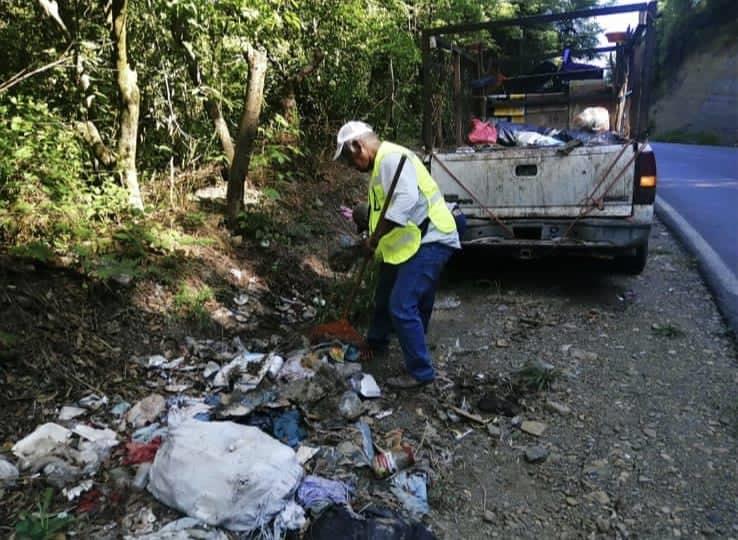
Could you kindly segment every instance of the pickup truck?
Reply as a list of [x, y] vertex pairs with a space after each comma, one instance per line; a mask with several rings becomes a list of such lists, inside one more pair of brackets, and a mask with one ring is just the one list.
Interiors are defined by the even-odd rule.
[[[654, 45], [655, 2], [643, 3], [431, 29], [424, 32], [424, 86], [425, 90], [424, 141], [426, 163], [448, 202], [455, 202], [467, 217], [468, 227], [461, 242], [465, 245], [482, 245], [525, 260], [555, 254], [596, 256], [613, 259], [612, 270], [638, 274], [646, 265], [656, 186], [655, 156], [644, 138], [648, 124], [649, 87]], [[449, 36], [491, 30], [504, 26], [528, 27], [537, 24], [622, 13], [635, 10], [640, 14], [637, 27], [615, 35], [616, 45], [589, 50], [588, 54], [614, 53], [612, 73], [606, 77], [593, 66], [579, 65], [578, 73], [551, 72], [508, 77], [491, 92], [484, 80], [471, 91], [474, 76], [484, 75], [495, 48], [488, 49], [486, 60], [479, 42], [472, 49], [449, 42]], [[574, 117], [586, 107], [606, 108], [613, 131], [598, 144], [573, 140], [554, 146], [492, 144], [472, 147], [465, 140], [468, 118], [475, 114], [490, 122], [536, 124], [554, 132], [571, 130]], [[452, 82], [444, 86], [437, 81], [447, 74]], [[437, 96], [445, 89], [452, 95], [443, 101]], [[448, 110], [439, 114], [438, 103], [447, 103]], [[581, 52], [567, 51], [567, 56]]]

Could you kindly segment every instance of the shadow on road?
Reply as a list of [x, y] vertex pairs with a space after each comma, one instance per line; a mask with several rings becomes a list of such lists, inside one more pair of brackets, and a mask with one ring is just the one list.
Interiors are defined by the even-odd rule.
[[566, 298], [579, 305], [594, 306], [620, 305], [630, 295], [628, 282], [634, 278], [613, 273], [610, 260], [581, 257], [571, 257], [555, 256], [532, 260], [519, 260], [509, 257], [501, 257], [492, 250], [479, 248], [465, 248], [463, 252], [454, 257], [448, 265], [443, 281], [443, 288], [479, 289], [487, 292], [502, 292], [514, 290], [520, 293], [540, 295], [544, 298]]

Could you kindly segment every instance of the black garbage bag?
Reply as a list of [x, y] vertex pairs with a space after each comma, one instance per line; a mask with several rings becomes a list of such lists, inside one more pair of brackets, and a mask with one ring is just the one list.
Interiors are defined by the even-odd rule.
[[435, 535], [426, 528], [423, 524], [402, 519], [390, 511], [372, 510], [365, 511], [363, 516], [353, 513], [344, 506], [333, 506], [320, 515], [310, 526], [305, 535], [305, 540], [437, 540]]
[[551, 136], [567, 143], [572, 140], [579, 140], [584, 144], [590, 146], [604, 145], [625, 144], [626, 139], [614, 132], [610, 131], [606, 131], [596, 132], [584, 130], [563, 130]]

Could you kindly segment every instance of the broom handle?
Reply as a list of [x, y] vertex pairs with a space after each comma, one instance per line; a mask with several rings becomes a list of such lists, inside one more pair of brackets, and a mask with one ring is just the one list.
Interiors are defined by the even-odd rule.
[[[389, 206], [391, 200], [394, 194], [398, 181], [407, 157], [404, 153], [401, 157], [385, 200], [377, 223], [377, 227], [372, 234], [369, 241], [370, 245], [375, 242], [378, 230], [381, 223], [384, 218]], [[348, 320], [349, 312], [353, 304], [355, 297], [362, 282], [363, 278], [373, 254], [367, 254], [363, 260], [355, 282], [345, 303], [342, 312], [342, 319]]]

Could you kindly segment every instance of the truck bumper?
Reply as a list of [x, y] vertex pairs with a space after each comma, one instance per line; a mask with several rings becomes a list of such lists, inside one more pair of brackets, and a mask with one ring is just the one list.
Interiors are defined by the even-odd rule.
[[[543, 219], [503, 219], [504, 223], [515, 233], [515, 238], [509, 238], [502, 226], [488, 219], [468, 218], [466, 231], [462, 240], [463, 246], [490, 246], [517, 257], [528, 258], [548, 255], [553, 252], [578, 254], [611, 256], [632, 254], [636, 248], [647, 244], [653, 219], [653, 205], [635, 205], [631, 216], [624, 218], [583, 218], [576, 221], [570, 218], [562, 219], [547, 218]], [[564, 236], [574, 222], [569, 234]]]

